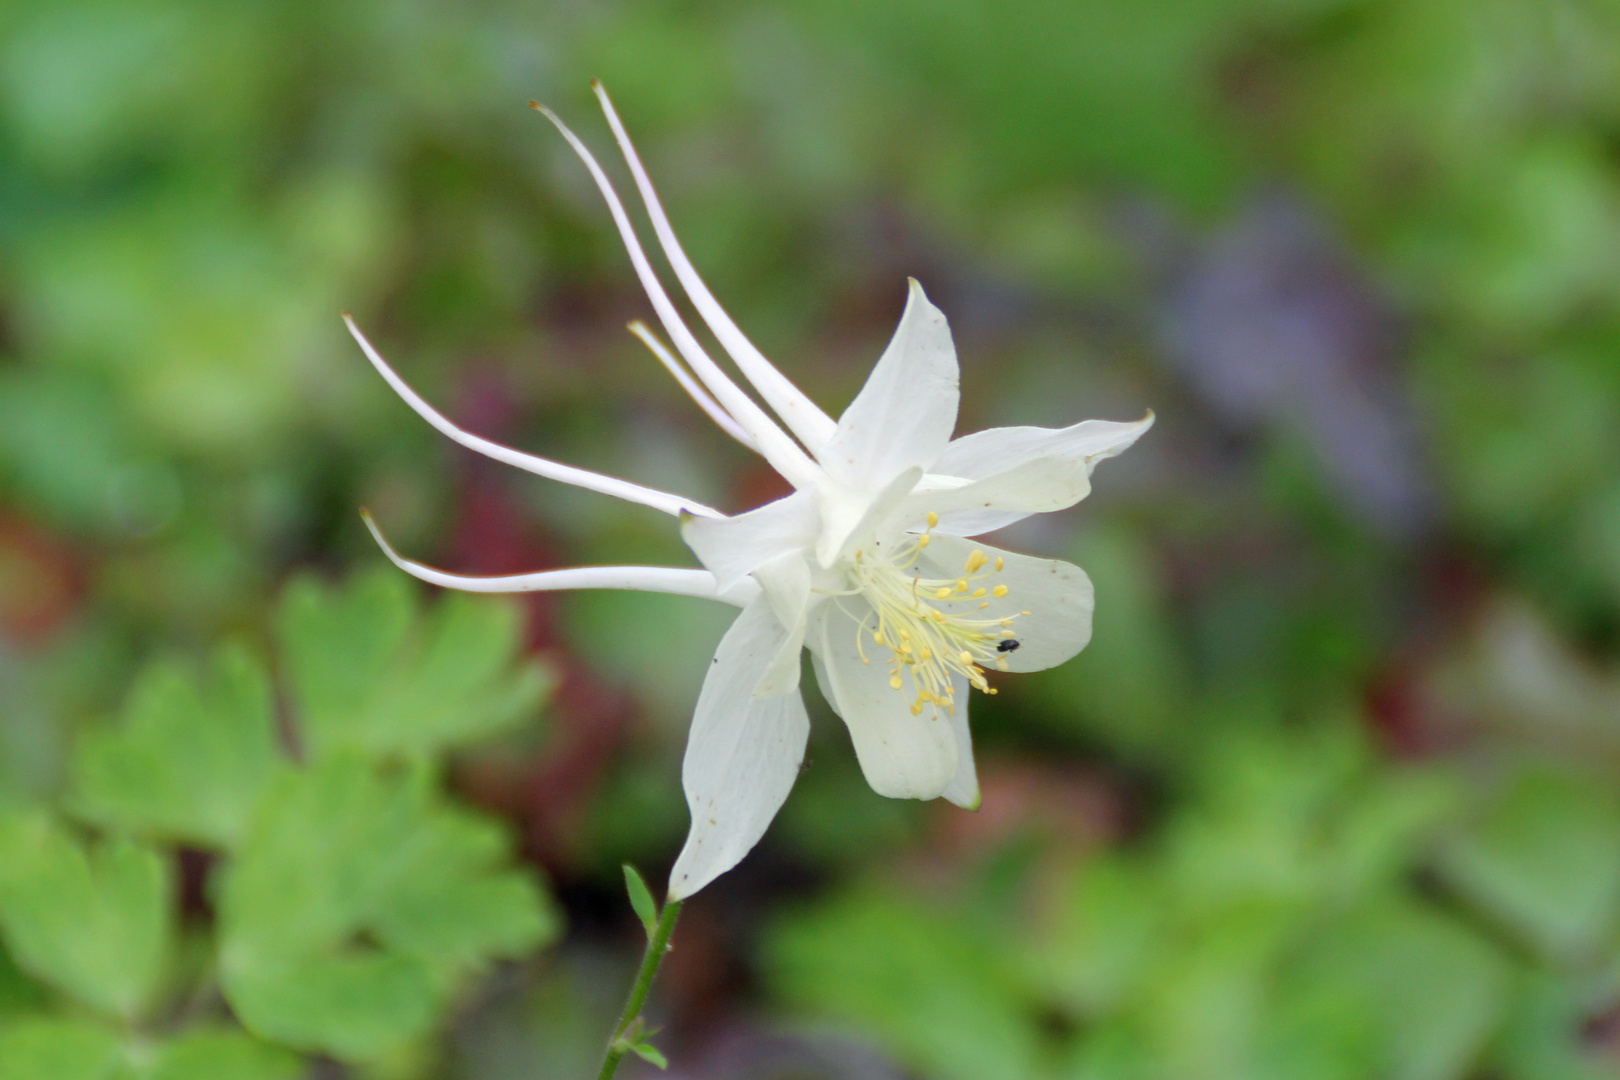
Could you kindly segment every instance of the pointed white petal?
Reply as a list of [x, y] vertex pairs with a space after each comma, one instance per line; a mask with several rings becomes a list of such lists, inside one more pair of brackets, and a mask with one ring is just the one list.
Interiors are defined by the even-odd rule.
[[607, 205], [640, 281], [661, 322], [680, 354], [725, 410], [744, 428], [766, 460], [797, 488], [815, 483], [822, 471], [712, 360], [682, 321], [649, 262], [620, 199], [599, 163], [589, 149], [553, 112], [537, 103], [530, 104], [555, 126], [583, 162]]
[[758, 448], [752, 439], [729, 414], [724, 411], [692, 376], [686, 368], [639, 319], [628, 323], [628, 329], [643, 342], [698, 406], [731, 437], [749, 449], [758, 452]]
[[[826, 603], [811, 613], [809, 643], [819, 662], [815, 668], [826, 698], [846, 724], [867, 782], [878, 794], [894, 798], [932, 799], [942, 794], [957, 776], [959, 761], [958, 741], [950, 719], [941, 712], [937, 719], [932, 708], [913, 716], [909, 688], [892, 689], [888, 670], [879, 657], [868, 654], [870, 664], [863, 661], [856, 646], [857, 632], [870, 633], [870, 627], [858, 630], [855, 621], [836, 603]], [[871, 613], [858, 598], [851, 598], [850, 611], [863, 610], [875, 627]]]
[[958, 755], [957, 770], [950, 783], [942, 793], [942, 797], [964, 809], [977, 810], [981, 803], [981, 795], [977, 778], [968, 718], [969, 714], [969, 684], [963, 676], [954, 676], [952, 682], [956, 692], [955, 699], [957, 703], [954, 712], [949, 717], [957, 743]]
[[1026, 426], [987, 429], [950, 442], [934, 467], [937, 472], [973, 479], [980, 479], [1002, 472], [1026, 460], [1041, 457], [1056, 457], [1084, 459], [1093, 463], [1116, 455], [1128, 448], [1153, 425], [1155, 416], [1149, 411], [1141, 420], [1133, 422], [1086, 420], [1061, 430]]
[[956, 535], [974, 535], [1035, 513], [1053, 512], [1074, 505], [1090, 493], [1090, 466], [1083, 460], [1060, 458], [1029, 459], [998, 475], [946, 489], [917, 492], [910, 496], [896, 513], [897, 519], [914, 528], [930, 511], [939, 514], [940, 520], [934, 531]]
[[684, 290], [712, 332], [759, 394], [812, 453], [818, 453], [833, 435], [836, 423], [791, 383], [748, 339], [724, 311], [692, 265], [677, 238], [646, 171], [601, 82], [593, 81], [594, 89], [642, 197], [661, 246]]
[[795, 692], [761, 700], [752, 693], [764, 668], [784, 640], [785, 630], [763, 597], [743, 610], [721, 641], [698, 699], [683, 766], [683, 785], [692, 820], [688, 839], [670, 874], [669, 900], [683, 900], [735, 865], [757, 844], [789, 793], [803, 759], [809, 726], [801, 696]]
[[[1135, 423], [1087, 420], [1063, 429], [1028, 427], [997, 428], [975, 433], [951, 442], [933, 468], [936, 473], [988, 483], [1040, 458], [1054, 458], [1084, 464], [1088, 473], [1100, 462], [1123, 452], [1153, 425], [1154, 416], [1151, 412]], [[1000, 507], [941, 513], [940, 531], [968, 537], [1000, 528], [1041, 510]]]
[[687, 513], [708, 517], [719, 517], [718, 512], [696, 501], [521, 452], [467, 432], [452, 423], [424, 400], [397, 375], [360, 331], [348, 314], [343, 318], [351, 334], [374, 367], [396, 393], [420, 416], [443, 434], [460, 444], [491, 458], [544, 477], [652, 507], [672, 515]]
[[785, 553], [805, 550], [815, 543], [819, 519], [813, 492], [800, 491], [735, 517], [690, 517], [682, 519], [682, 537], [706, 568], [714, 574], [723, 590], [745, 578], [763, 564]]
[[387, 540], [368, 513], [362, 511], [362, 516], [373, 537], [389, 559], [399, 568], [425, 582], [462, 591], [482, 593], [514, 593], [601, 588], [664, 593], [719, 600], [741, 608], [759, 595], [757, 586], [745, 581], [728, 590], [718, 589], [713, 575], [706, 570], [643, 566], [601, 566], [569, 568], [514, 575], [492, 576], [468, 576], [451, 574], [402, 557]]
[[918, 283], [913, 279], [902, 319], [896, 333], [857, 397], [840, 417], [835, 434], [818, 456], [828, 474], [841, 484], [857, 491], [874, 491], [911, 466], [930, 470], [946, 447], [956, 421], [959, 397], [957, 359], [945, 316], [929, 302]]
[[[953, 578], [963, 574], [965, 565], [976, 550], [992, 561], [982, 569], [987, 574], [973, 583], [993, 591], [983, 598], [962, 603], [964, 612], [983, 603], [989, 606], [973, 612], [974, 617], [996, 619], [1014, 616], [1011, 628], [1020, 647], [1004, 655], [1010, 671], [1025, 672], [1042, 670], [1065, 662], [1084, 648], [1091, 636], [1094, 593], [1090, 580], [1080, 568], [1064, 561], [1037, 558], [1006, 551], [987, 544], [935, 533], [918, 566], [925, 577]], [[1004, 597], [992, 595], [998, 584], [1008, 587]], [[994, 559], [1001, 558], [1004, 569], [993, 573]]]
[[781, 555], [757, 568], [752, 575], [787, 634], [754, 691], [756, 697], [771, 697], [797, 690], [802, 669], [801, 656], [806, 630], [806, 617], [810, 600], [812, 579], [809, 566], [802, 552], [794, 551]]
[[870, 545], [880, 532], [897, 514], [922, 476], [922, 468], [914, 466], [903, 471], [870, 498], [859, 497], [831, 482], [825, 482], [815, 491], [816, 503], [821, 515], [821, 530], [816, 549], [817, 560], [825, 569], [850, 558], [855, 550]]

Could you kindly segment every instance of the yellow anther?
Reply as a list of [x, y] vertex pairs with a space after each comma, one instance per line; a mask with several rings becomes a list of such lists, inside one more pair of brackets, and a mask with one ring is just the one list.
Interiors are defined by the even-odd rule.
[[993, 687], [986, 687], [983, 692], [989, 695], [994, 695], [998, 693], [998, 689]]
[[919, 549], [926, 548], [931, 542], [931, 536], [927, 534], [922, 534], [916, 542]]
[[929, 662], [932, 658], [932, 654], [931, 650], [924, 648], [918, 656], [918, 660], [923, 663]]
[[952, 590], [947, 585], [934, 590], [934, 595], [936, 599], [944, 599], [950, 596]]
[[1001, 637], [1007, 639], [1015, 638], [1017, 636], [1016, 631], [1007, 626], [1004, 625], [1001, 631]]
[[973, 598], [979, 598], [985, 596], [987, 592], [986, 588], [981, 587], [974, 590], [972, 594]]
[[970, 652], [964, 650], [958, 653], [958, 658], [963, 665], [971, 665], [975, 659]]
[[1013, 621], [1011, 617], [1004, 617], [999, 622], [1001, 627], [1005, 629], [1011, 627]]
[[882, 633], [880, 631], [874, 632], [872, 636], [874, 643], [881, 646], [885, 644], [885, 639]]
[[1004, 569], [1005, 561], [1003, 557], [997, 556], [994, 561], [994, 568], [998, 573]]
[[913, 716], [920, 716], [924, 705], [919, 701], [912, 704], [910, 711]]
[[944, 613], [937, 609], [932, 609], [930, 613], [931, 618], [936, 622], [943, 623], [947, 621]]
[[966, 573], [971, 574], [975, 572], [989, 561], [988, 557], [980, 550], [974, 550], [966, 561], [965, 568]]
[[955, 590], [958, 592], [965, 593], [970, 589], [966, 580], [958, 580], [955, 585]]
[[902, 678], [897, 674], [890, 677], [889, 684], [892, 688], [897, 690], [901, 688], [903, 684]]
[[998, 670], [1005, 672], [1010, 670], [1010, 666], [1008, 660], [1004, 658], [996, 660], [996, 666]]
[[927, 524], [930, 529], [937, 526], [939, 521], [939, 516], [937, 513], [930, 511], [926, 516]]
[[1009, 590], [1008, 586], [1004, 584], [999, 584], [993, 588], [993, 595], [998, 598], [1003, 598], [1008, 594]]
[[1019, 613], [1024, 616], [1030, 616], [1032, 613], [1028, 610], [1024, 610]]

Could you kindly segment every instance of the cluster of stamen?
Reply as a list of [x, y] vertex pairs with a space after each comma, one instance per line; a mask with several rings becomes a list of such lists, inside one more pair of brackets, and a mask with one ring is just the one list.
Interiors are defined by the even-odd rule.
[[[990, 606], [990, 598], [1005, 599], [1009, 587], [991, 580], [1004, 569], [1004, 560], [975, 549], [966, 560], [960, 576], [946, 579], [926, 578], [915, 567], [932, 538], [927, 530], [890, 558], [873, 558], [863, 552], [856, 552], [852, 574], [857, 592], [869, 603], [876, 617], [857, 624], [857, 649], [864, 663], [872, 663], [866, 652], [867, 640], [889, 652], [889, 683], [897, 692], [904, 688], [908, 674], [917, 694], [910, 711], [919, 716], [927, 706], [954, 716], [955, 675], [962, 675], [971, 686], [990, 695], [997, 692], [985, 678], [988, 667], [1008, 671], [1007, 647], [1016, 648], [1015, 615], [987, 618], [977, 615]], [[938, 524], [937, 514], [928, 514], [928, 530]]]

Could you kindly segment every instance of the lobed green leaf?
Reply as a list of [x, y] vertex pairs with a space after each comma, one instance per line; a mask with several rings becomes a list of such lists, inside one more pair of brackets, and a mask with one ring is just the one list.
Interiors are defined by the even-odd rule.
[[415, 617], [411, 583], [392, 569], [382, 569], [339, 587], [326, 587], [307, 577], [290, 585], [281, 607], [278, 634], [297, 711], [309, 746], [318, 754], [350, 746], [374, 753], [423, 754], [474, 741], [514, 726], [534, 711], [550, 682], [541, 666], [521, 663], [521, 617], [514, 605], [459, 595], [446, 596], [425, 619]]
[[165, 838], [214, 847], [229, 847], [239, 840], [256, 800], [283, 760], [277, 744], [272, 691], [262, 667], [243, 649], [228, 647], [218, 652], [206, 684], [175, 663], [159, 662], [148, 668], [138, 680], [118, 725], [91, 732], [81, 739], [71, 762], [71, 807], [81, 816], [102, 825], [152, 833]]
[[174, 886], [170, 867], [156, 852], [128, 840], [108, 839], [88, 848], [43, 810], [0, 818], [0, 922], [9, 948], [23, 969], [96, 1010], [124, 1018], [134, 1018], [148, 1004], [161, 979], [171, 940], [170, 916]]

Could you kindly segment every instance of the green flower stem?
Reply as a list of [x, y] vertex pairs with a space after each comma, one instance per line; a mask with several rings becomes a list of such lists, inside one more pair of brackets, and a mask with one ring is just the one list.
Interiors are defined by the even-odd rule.
[[684, 901], [673, 901], [665, 905], [651, 937], [619, 1023], [608, 1045], [607, 1052], [598, 1075], [598, 1080], [608, 1080], [614, 1075], [621, 1060], [631, 1051], [635, 1035], [631, 1035], [633, 1029], [637, 1029], [643, 1007], [663, 958], [669, 950], [669, 941]]

